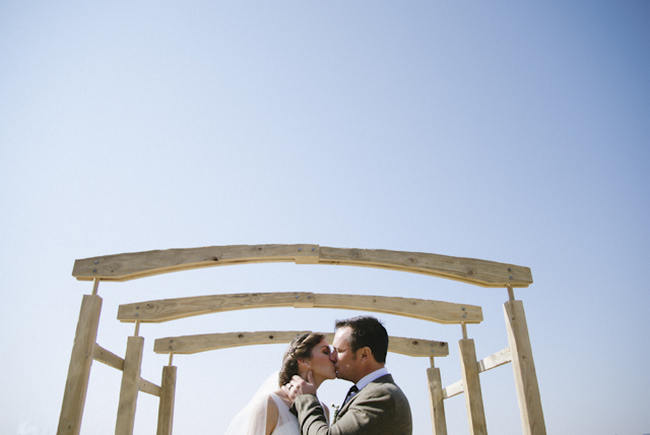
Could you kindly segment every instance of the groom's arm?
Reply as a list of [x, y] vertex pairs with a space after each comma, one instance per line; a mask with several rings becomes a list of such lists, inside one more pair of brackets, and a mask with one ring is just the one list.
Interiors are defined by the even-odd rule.
[[329, 426], [323, 409], [317, 397], [311, 394], [303, 394], [296, 397], [294, 404], [297, 413], [300, 429], [302, 434], [317, 435], [324, 435], [329, 434]]
[[357, 399], [336, 421], [332, 426], [328, 426], [323, 410], [316, 396], [309, 394], [298, 395], [294, 402], [302, 435], [374, 435], [385, 433], [385, 429], [390, 428], [391, 410], [396, 406], [390, 392], [378, 390]]

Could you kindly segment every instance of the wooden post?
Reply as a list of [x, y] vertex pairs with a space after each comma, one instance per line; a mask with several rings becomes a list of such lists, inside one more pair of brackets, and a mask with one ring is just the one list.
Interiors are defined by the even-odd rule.
[[459, 341], [459, 347], [461, 360], [462, 376], [464, 386], [465, 398], [469, 422], [470, 434], [475, 435], [483, 435], [487, 434], [487, 429], [481, 389], [474, 340], [464, 338]]
[[545, 435], [546, 431], [535, 367], [522, 300], [512, 300], [504, 303], [504, 312], [513, 366], [514, 375], [520, 411], [523, 433], [527, 435]]
[[58, 427], [56, 435], [79, 435], [81, 424], [94, 348], [95, 346], [102, 301], [101, 297], [94, 295], [84, 295], [82, 301], [68, 372]]
[[171, 435], [172, 433], [174, 406], [177, 367], [169, 365], [163, 367], [161, 386], [161, 393], [159, 405], [158, 418], [157, 435]]
[[431, 367], [427, 368], [427, 374], [430, 397], [431, 412], [433, 427], [433, 435], [447, 435], [446, 421], [444, 405], [443, 389], [441, 379], [440, 369], [433, 366], [433, 357], [431, 357]]
[[132, 435], [135, 417], [136, 406], [138, 391], [138, 384], [140, 377], [144, 338], [137, 336], [130, 336], [127, 340], [127, 347], [124, 362], [124, 367], [121, 385], [116, 426], [115, 431], [115, 435]]

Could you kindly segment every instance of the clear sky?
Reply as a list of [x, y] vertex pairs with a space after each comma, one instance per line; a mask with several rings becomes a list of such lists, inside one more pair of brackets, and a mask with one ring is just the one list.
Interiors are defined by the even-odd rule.
[[[0, 257], [2, 371], [5, 375], [0, 403], [3, 434], [44, 435], [56, 430], [80, 301], [92, 285], [75, 281], [70, 273], [76, 258], [143, 250], [237, 244], [313, 243], [325, 246], [406, 250], [486, 259], [530, 266], [535, 283], [515, 293], [526, 309], [548, 433], [553, 434], [640, 434], [650, 432], [649, 322], [650, 74], [650, 2], [637, 2], [349, 2], [4, 2], [0, 2]], [[507, 346], [502, 307], [508, 293], [419, 275], [350, 267], [267, 264], [204, 269], [99, 286], [104, 302], [98, 342], [121, 356], [133, 327], [116, 321], [118, 304], [159, 298], [256, 291], [307, 291], [414, 297], [482, 305], [485, 322], [468, 328], [480, 359]], [[273, 345], [178, 356], [175, 434], [219, 434], [264, 378], [279, 366], [283, 345]], [[142, 376], [157, 383], [166, 358], [153, 353], [154, 338], [183, 334], [274, 329], [332, 330], [334, 319], [357, 314], [348, 310], [277, 309], [230, 312], [140, 328], [146, 341]], [[496, 434], [521, 434], [511, 366], [505, 366], [481, 375], [489, 432]], [[82, 434], [113, 434], [120, 380], [119, 372], [95, 362], [92, 371]], [[390, 354], [387, 365], [412, 402], [415, 435], [431, 433], [425, 373], [429, 361]], [[379, 314], [391, 334], [449, 341], [450, 356], [439, 361], [444, 385], [460, 379], [457, 344], [461, 328]], [[139, 399], [135, 433], [154, 433], [158, 399], [142, 394]], [[468, 433], [462, 396], [446, 401], [449, 433]], [[320, 397], [327, 403], [340, 403], [348, 387], [342, 380], [323, 384]]]

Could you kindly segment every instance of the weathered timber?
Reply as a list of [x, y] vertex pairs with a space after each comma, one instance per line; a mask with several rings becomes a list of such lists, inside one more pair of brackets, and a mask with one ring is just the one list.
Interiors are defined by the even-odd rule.
[[321, 294], [306, 292], [278, 292], [274, 293], [247, 293], [204, 296], [146, 301], [120, 305], [117, 318], [123, 322], [160, 322], [198, 315], [244, 309], [276, 307], [315, 308], [331, 308], [360, 310], [393, 314], [446, 324], [471, 323], [479, 323], [483, 320], [481, 307], [472, 305], [420, 299], [391, 297], [338, 294]]
[[[243, 346], [282, 343], [288, 343], [299, 334], [311, 331], [257, 331], [253, 332], [239, 332], [204, 334], [159, 338], [154, 341], [154, 352], [161, 354], [171, 353], [176, 354], [191, 354], [213, 350]], [[448, 346], [446, 342], [391, 336], [389, 340], [389, 351], [395, 353], [418, 357], [448, 356]], [[334, 333], [322, 333], [331, 344]]]
[[479, 372], [484, 372], [508, 363], [512, 361], [511, 353], [509, 348], [505, 348], [485, 358], [478, 362]]
[[144, 341], [143, 337], [131, 336], [127, 338], [127, 348], [124, 361], [124, 367], [121, 386], [118, 407], [118, 411], [115, 432], [116, 435], [132, 435], [134, 427], [137, 400], [140, 384], [140, 376]]
[[247, 263], [276, 262], [293, 262], [299, 264], [316, 264], [345, 265], [371, 267], [426, 274], [460, 281], [485, 287], [528, 287], [532, 282], [532, 274], [528, 267], [471, 258], [446, 256], [437, 254], [401, 251], [323, 247], [312, 244], [267, 244], [263, 245], [236, 245], [147, 251], [100, 256], [75, 260], [72, 275], [80, 280], [100, 280], [123, 281], [153, 275], [196, 268]]
[[442, 388], [441, 374], [439, 368], [429, 367], [431, 368], [427, 368], [427, 377], [429, 389], [430, 407], [432, 422], [433, 435], [447, 435], [446, 419], [444, 405], [444, 400]]
[[459, 342], [463, 383], [464, 385], [465, 399], [468, 416], [468, 424], [471, 435], [487, 435], [487, 429], [482, 394], [476, 357], [474, 339], [461, 339]]
[[96, 340], [101, 309], [102, 299], [96, 295], [84, 295], [83, 297], [72, 350], [57, 433], [57, 435], [79, 435], [87, 391], [90, 372]]
[[161, 387], [141, 377], [138, 381], [138, 390], [145, 393], [160, 397], [161, 395]]
[[97, 361], [101, 362], [109, 366], [119, 370], [123, 370], [124, 366], [124, 359], [97, 344], [95, 344], [93, 352], [93, 359]]
[[173, 417], [174, 412], [175, 392], [177, 373], [177, 367], [170, 365], [163, 367], [161, 387], [161, 393], [159, 405], [157, 431], [157, 435], [172, 435]]
[[461, 379], [449, 385], [443, 389], [443, 398], [446, 399], [456, 396], [463, 393], [464, 391], [464, 384], [462, 380], [463, 379]]
[[513, 369], [522, 425], [522, 433], [526, 435], [545, 435], [546, 431], [541, 399], [532, 351], [523, 304], [522, 300], [515, 300], [504, 303], [504, 313], [509, 342], [512, 355]]
[[[478, 372], [481, 373], [492, 369], [511, 362], [511, 353], [509, 348], [505, 348], [477, 362]], [[464, 385], [462, 379], [442, 389], [444, 399], [448, 399], [464, 392]]]

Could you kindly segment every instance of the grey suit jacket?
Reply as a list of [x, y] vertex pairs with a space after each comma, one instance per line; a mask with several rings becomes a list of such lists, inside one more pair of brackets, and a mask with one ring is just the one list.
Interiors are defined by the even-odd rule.
[[412, 423], [410, 407], [407, 398], [399, 387], [395, 384], [391, 375], [387, 374], [373, 381], [366, 386], [343, 406], [334, 417], [332, 425], [328, 426], [323, 410], [315, 395], [304, 394], [297, 397], [294, 403], [297, 413], [302, 435], [412, 435]]

